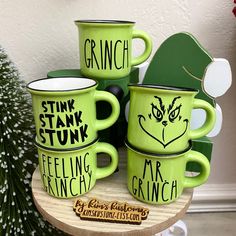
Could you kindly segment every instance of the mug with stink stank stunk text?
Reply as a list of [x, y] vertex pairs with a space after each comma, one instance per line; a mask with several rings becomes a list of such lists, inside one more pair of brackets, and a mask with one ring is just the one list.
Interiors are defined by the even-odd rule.
[[[135, 23], [130, 21], [110, 20], [79, 20], [74, 22], [78, 26], [79, 34], [79, 42], [80, 64], [82, 74], [86, 77], [100, 79], [118, 79], [127, 76], [130, 72], [132, 66], [138, 65], [147, 60], [151, 53], [152, 49], [152, 42], [148, 34], [142, 31], [133, 29]], [[132, 39], [137, 38], [144, 40], [145, 46], [144, 52], [139, 56], [135, 58], [132, 58]]]
[[[130, 95], [130, 101], [128, 123], [128, 135], [127, 133], [128, 140], [133, 146], [141, 150], [163, 154], [169, 154], [181, 152], [188, 148], [189, 140], [196, 139], [202, 137], [211, 131], [215, 123], [215, 110], [210, 104], [203, 100], [194, 98], [198, 91], [193, 89], [176, 87], [172, 87], [152, 85], [139, 84], [135, 85], [129, 85]], [[206, 119], [204, 124], [199, 128], [194, 130], [190, 130], [190, 123], [192, 110], [197, 108], [202, 109], [206, 112]]]
[[[116, 170], [118, 163], [118, 153], [114, 147], [110, 144], [102, 142], [98, 142], [98, 140], [94, 140], [93, 142], [85, 146], [80, 148], [68, 149], [63, 150], [63, 149], [58, 150], [50, 148], [46, 148], [36, 142], [38, 149], [39, 168], [44, 189], [49, 195], [60, 198], [69, 198], [79, 196], [88, 192], [92, 189], [95, 184], [97, 179], [105, 178], [110, 175]], [[98, 153], [104, 153], [110, 155], [110, 161], [108, 165], [104, 167], [97, 167], [97, 159], [99, 157]]]
[[[206, 182], [210, 173], [210, 165], [208, 160], [202, 153], [191, 150], [191, 143], [188, 149], [181, 153], [177, 154], [158, 154], [141, 151], [135, 148], [126, 140], [127, 152], [127, 183], [129, 191], [135, 198], [143, 202], [154, 204], [167, 204], [176, 200], [180, 197], [184, 189], [196, 187]], [[202, 167], [199, 175], [193, 177], [185, 175], [187, 162], [193, 162], [198, 164]]]
[[[36, 128], [37, 141], [46, 147], [62, 149], [69, 148], [77, 148], [88, 144], [97, 138], [97, 131], [108, 128], [115, 123], [119, 116], [120, 108], [117, 98], [109, 92], [96, 90], [97, 84], [95, 80], [84, 78], [67, 77], [65, 78], [47, 78], [33, 81], [28, 84], [27, 87], [32, 96], [32, 101], [33, 111]], [[96, 101], [107, 101], [111, 106], [111, 113], [109, 117], [101, 120], [96, 119]]]

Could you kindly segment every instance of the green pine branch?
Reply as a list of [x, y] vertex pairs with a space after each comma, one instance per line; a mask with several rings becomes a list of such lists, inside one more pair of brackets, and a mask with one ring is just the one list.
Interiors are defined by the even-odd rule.
[[8, 57], [4, 50], [0, 45], [0, 226], [0, 236], [35, 235], [58, 235], [61, 233], [45, 222], [34, 206], [31, 191], [31, 180], [32, 174], [37, 165], [36, 149], [33, 144], [34, 136], [34, 123], [32, 113], [31, 101], [28, 93], [26, 90], [24, 81], [20, 79], [18, 71]]

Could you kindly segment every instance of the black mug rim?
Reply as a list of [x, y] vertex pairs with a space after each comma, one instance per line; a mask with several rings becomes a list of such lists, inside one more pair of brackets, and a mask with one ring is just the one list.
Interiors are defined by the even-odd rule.
[[94, 19], [85, 19], [83, 20], [75, 20], [75, 23], [96, 23], [100, 24], [98, 23], [114, 24], [134, 24], [136, 23], [132, 21], [120, 20], [110, 20], [96, 19], [92, 20]]
[[[56, 92], [68, 92], [82, 90], [86, 89], [91, 88], [98, 85], [98, 82], [95, 80], [90, 78], [84, 77], [78, 77], [70, 76], [66, 77], [62, 76], [64, 77], [47, 77], [34, 80], [33, 80], [28, 83], [27, 82], [26, 88], [32, 91], [45, 92], [55, 93]], [[95, 83], [91, 85], [84, 88], [64, 89], [66, 90], [56, 90], [38, 89], [30, 87], [31, 84], [35, 82], [46, 80], [61, 79], [63, 79], [64, 78], [69, 80], [69, 78], [78, 79], [85, 79], [90, 80], [95, 82]]]
[[178, 91], [195, 92], [199, 92], [199, 90], [197, 89], [184, 87], [172, 86], [161, 85], [151, 84], [133, 84], [131, 83], [127, 85], [130, 87], [136, 87], [151, 88], [156, 89], [169, 90]]

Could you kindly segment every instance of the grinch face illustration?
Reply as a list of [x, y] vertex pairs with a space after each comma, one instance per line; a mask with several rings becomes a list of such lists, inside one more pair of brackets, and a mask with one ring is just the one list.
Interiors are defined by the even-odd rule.
[[140, 113], [138, 116], [139, 125], [144, 132], [161, 144], [165, 148], [176, 140], [183, 136], [186, 132], [188, 127], [189, 120], [182, 117], [181, 112], [182, 105], [180, 101], [181, 101], [181, 96], [177, 96], [173, 98], [165, 104], [163, 100], [159, 96], [154, 96], [154, 100], [150, 105], [150, 112], [146, 117]]

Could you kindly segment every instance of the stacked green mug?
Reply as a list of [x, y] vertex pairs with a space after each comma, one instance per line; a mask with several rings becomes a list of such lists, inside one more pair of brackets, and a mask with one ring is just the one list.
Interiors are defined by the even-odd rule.
[[[66, 198], [75, 197], [90, 191], [95, 184], [97, 179], [103, 178], [110, 175], [116, 170], [118, 163], [118, 155], [117, 151], [111, 144], [99, 142], [97, 135], [98, 130], [105, 129], [114, 124], [118, 117], [120, 109], [118, 101], [115, 96], [107, 92], [96, 90], [97, 84], [95, 80], [84, 78], [67, 77], [65, 78], [48, 78], [36, 80], [28, 83], [27, 88], [32, 96], [32, 102], [36, 131], [36, 145], [38, 149], [39, 166], [43, 185], [48, 194], [61, 198]], [[102, 120], [96, 120], [96, 102], [101, 100], [109, 103], [111, 107], [111, 112], [110, 116]], [[107, 153], [110, 157], [111, 161], [108, 166], [101, 168], [97, 168], [97, 161], [98, 153]]]
[[[128, 98], [128, 88], [127, 84], [131, 81], [138, 81], [138, 68], [131, 68], [146, 61], [150, 55], [152, 50], [152, 41], [149, 35], [143, 31], [134, 29], [135, 22], [122, 20], [94, 20], [89, 19], [85, 20], [77, 20], [75, 23], [78, 29], [80, 66], [80, 72], [82, 75], [99, 81], [99, 88], [106, 90], [114, 94], [119, 99], [121, 110], [118, 121], [109, 129], [98, 132], [103, 140], [108, 140], [117, 147], [123, 145], [125, 136], [127, 131], [127, 124], [125, 118], [125, 108]], [[143, 52], [138, 57], [133, 57], [133, 39], [141, 39], [145, 44]], [[97, 115], [102, 118], [109, 109], [105, 104], [101, 102], [97, 104], [105, 109]]]
[[[208, 103], [202, 100], [194, 98], [199, 91], [187, 88], [159, 86], [148, 84], [140, 84], [138, 85], [129, 85], [130, 93], [130, 105], [128, 121], [128, 130], [126, 144], [128, 150], [127, 154], [128, 162], [128, 177], [127, 182], [130, 193], [136, 198], [141, 201], [154, 204], [164, 204], [169, 203], [179, 198], [184, 188], [196, 187], [204, 183], [208, 178], [210, 171], [210, 166], [206, 157], [201, 153], [191, 150], [191, 140], [204, 136], [213, 128], [215, 121], [215, 112], [213, 107]], [[204, 124], [199, 128], [195, 130], [190, 130], [191, 113], [193, 109], [203, 109], [206, 114], [206, 119]], [[197, 162], [201, 167], [201, 171], [199, 175], [194, 177], [189, 177], [185, 176], [186, 166], [188, 162]]]

